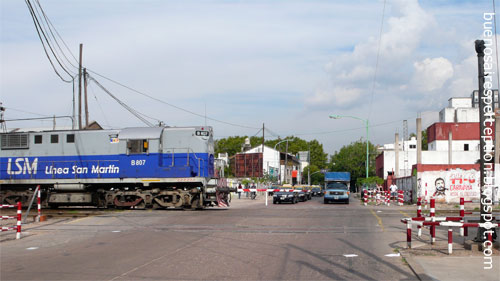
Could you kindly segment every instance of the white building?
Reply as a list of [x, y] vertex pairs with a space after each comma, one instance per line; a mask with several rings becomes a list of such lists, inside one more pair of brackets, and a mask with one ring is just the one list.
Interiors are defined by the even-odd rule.
[[[433, 124], [427, 128], [428, 151], [422, 151], [422, 164], [475, 164], [479, 158], [479, 109], [474, 107], [473, 108], [472, 97], [461, 97], [459, 98], [450, 98], [448, 106], [440, 111], [439, 116], [439, 122]], [[416, 137], [409, 140], [399, 139], [399, 170], [398, 177], [411, 176], [411, 167], [417, 163]], [[387, 180], [387, 176], [395, 170], [396, 162], [395, 156], [394, 143], [384, 145], [379, 149], [380, 153], [376, 159], [376, 175]], [[451, 144], [451, 153], [448, 152]]]

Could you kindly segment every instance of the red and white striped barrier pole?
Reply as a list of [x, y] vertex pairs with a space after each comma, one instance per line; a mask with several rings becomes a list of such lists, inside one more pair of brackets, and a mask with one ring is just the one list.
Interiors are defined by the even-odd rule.
[[[465, 210], [465, 205], [464, 207], [465, 202], [463, 197], [461, 197], [460, 200], [460, 217], [462, 218], [461, 222], [464, 222]], [[460, 230], [460, 236], [463, 237], [465, 232], [465, 228], [463, 227], [461, 227]]]
[[21, 229], [22, 211], [22, 207], [21, 202], [18, 202], [17, 205], [17, 228], [16, 239], [20, 239], [21, 237]]
[[453, 249], [452, 245], [453, 241], [452, 229], [451, 225], [448, 229], [448, 254], [451, 255], [452, 253], [452, 249]]
[[[428, 201], [427, 197], [428, 199], [427, 195], [428, 196], [427, 190], [425, 191], [424, 204], [424, 208], [426, 211], [428, 207], [427, 205]], [[427, 187], [427, 184], [426, 185]]]
[[[417, 217], [422, 217], [421, 211], [422, 213], [421, 206], [421, 197], [418, 197], [417, 202]], [[418, 237], [421, 237], [421, 232], [422, 228], [419, 224], [418, 229]]]
[[411, 227], [412, 223], [411, 222], [411, 218], [410, 220], [406, 222], [407, 228], [407, 248], [410, 249], [411, 249], [411, 229], [412, 231]]
[[364, 192], [364, 206], [367, 206], [368, 200], [368, 190], [365, 189]]
[[[436, 199], [432, 198], [430, 200], [430, 212], [431, 222], [435, 222], [435, 200]], [[431, 239], [431, 244], [434, 244], [435, 242], [435, 233], [436, 227], [435, 225], [431, 225], [430, 229]]]
[[41, 217], [41, 191], [39, 187], [38, 186], [37, 198], [38, 214], [37, 218], [37, 222], [39, 222]]
[[21, 231], [22, 211], [22, 207], [21, 202], [18, 202], [17, 205], [0, 205], [0, 209], [3, 208], [13, 208], [17, 206], [17, 215], [16, 217], [12, 216], [1, 216], [2, 220], [9, 219], [17, 219], [17, 222], [16, 227], [3, 227], [1, 228], [1, 232], [12, 230], [16, 230], [16, 239], [20, 239], [21, 237]]
[[402, 190], [398, 190], [398, 205], [401, 206], [403, 205], [404, 201], [404, 195]]

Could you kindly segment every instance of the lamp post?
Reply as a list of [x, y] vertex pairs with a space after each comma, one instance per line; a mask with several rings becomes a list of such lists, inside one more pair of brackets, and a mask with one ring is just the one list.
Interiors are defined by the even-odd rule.
[[347, 118], [351, 118], [355, 119], [360, 120], [365, 123], [366, 129], [366, 164], [365, 162], [366, 170], [366, 178], [368, 178], [369, 164], [369, 121], [368, 119], [364, 119], [354, 116], [350, 116], [334, 115], [330, 115], [329, 118], [334, 119], [340, 119], [344, 117]]
[[309, 165], [308, 172], [308, 186], [310, 186], [311, 185], [310, 180], [310, 176], [311, 176], [310, 172], [311, 164], [310, 149], [310, 144], [308, 141], [308, 167]]
[[[283, 140], [275, 144], [274, 149], [275, 151], [277, 146], [277, 145], [281, 143], [286, 141], [287, 143], [287, 150], [288, 148], [288, 143], [289, 139], [284, 139], [286, 140]], [[285, 175], [284, 180], [286, 183], [286, 176], [287, 160], [287, 152], [286, 150], [285, 171]], [[280, 162], [279, 158], [280, 152], [278, 152], [278, 161], [277, 161], [279, 165], [278, 164], [279, 168], [278, 166], [278, 171], [280, 171]], [[279, 177], [278, 179], [280, 179]]]

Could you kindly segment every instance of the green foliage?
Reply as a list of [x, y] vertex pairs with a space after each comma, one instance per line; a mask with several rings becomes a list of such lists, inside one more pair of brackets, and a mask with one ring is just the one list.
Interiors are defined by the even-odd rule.
[[[351, 173], [351, 181], [356, 182], [358, 178], [366, 178], [366, 170], [365, 166], [366, 158], [366, 142], [362, 141], [357, 141], [341, 148], [337, 153], [337, 150], [331, 158], [329, 169], [330, 171], [339, 172], [343, 172], [343, 171]], [[377, 153], [376, 147], [372, 144], [368, 142], [369, 152], [369, 171], [368, 176], [375, 176], [375, 160]]]
[[320, 168], [317, 166], [313, 164], [304, 168], [303, 175], [304, 184], [307, 184], [308, 178], [308, 172], [310, 169], [311, 185], [323, 185], [324, 181], [324, 174], [320, 172]]
[[[428, 150], [428, 141], [427, 132], [428, 131], [424, 130], [422, 132], [422, 144], [421, 142], [422, 150], [424, 151]], [[415, 133], [411, 133], [410, 135], [410, 139], [412, 137], [417, 137]]]
[[241, 148], [244, 143], [246, 136], [233, 136], [235, 137], [230, 137], [218, 140], [215, 141], [215, 154], [227, 152], [229, 156], [230, 155], [233, 155], [237, 153], [237, 152], [241, 152]]
[[358, 186], [366, 185], [370, 186], [377, 185], [375, 184], [381, 185], [384, 183], [384, 179], [380, 178], [376, 176], [372, 176], [374, 177], [362, 178], [358, 178], [357, 181], [356, 180]]
[[[323, 145], [316, 140], [307, 141], [297, 137], [290, 136], [283, 139], [280, 138], [272, 140], [266, 140], [265, 145], [272, 148], [279, 142], [285, 139], [289, 139], [288, 144], [288, 153], [295, 155], [300, 151], [308, 151], [310, 148], [311, 154], [311, 163], [315, 165], [319, 168], [323, 168], [327, 167], [327, 153], [324, 152]], [[241, 148], [247, 136], [236, 136], [215, 140], [215, 154], [227, 152], [229, 156], [231, 156], [241, 151]], [[261, 144], [262, 144], [262, 137], [250, 137], [250, 143], [253, 148]], [[275, 148], [280, 151], [285, 152], [287, 143], [286, 142], [282, 142]]]
[[241, 182], [242, 186], [245, 187], [250, 187], [250, 185], [252, 182], [251, 180], [247, 179], [243, 179]]
[[428, 149], [428, 141], [427, 130], [423, 130], [422, 133], [422, 150], [425, 151], [423, 150], [427, 151]]

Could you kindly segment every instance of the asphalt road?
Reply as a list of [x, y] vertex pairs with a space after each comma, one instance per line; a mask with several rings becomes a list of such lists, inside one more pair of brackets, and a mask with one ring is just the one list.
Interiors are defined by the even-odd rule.
[[265, 206], [262, 196], [256, 200], [234, 199], [229, 209], [214, 208], [201, 211], [169, 211], [163, 210], [147, 211], [135, 210], [59, 222], [49, 221], [28, 229], [21, 240], [4, 239], [0, 244], [1, 280], [327, 280], [416, 280], [415, 276], [401, 258], [386, 256], [394, 253], [394, 248], [405, 246], [404, 226], [398, 221], [403, 215], [396, 210], [377, 211], [371, 207], [365, 207], [353, 199], [349, 205], [339, 204], [324, 205], [321, 198], [295, 204], [282, 204]]

